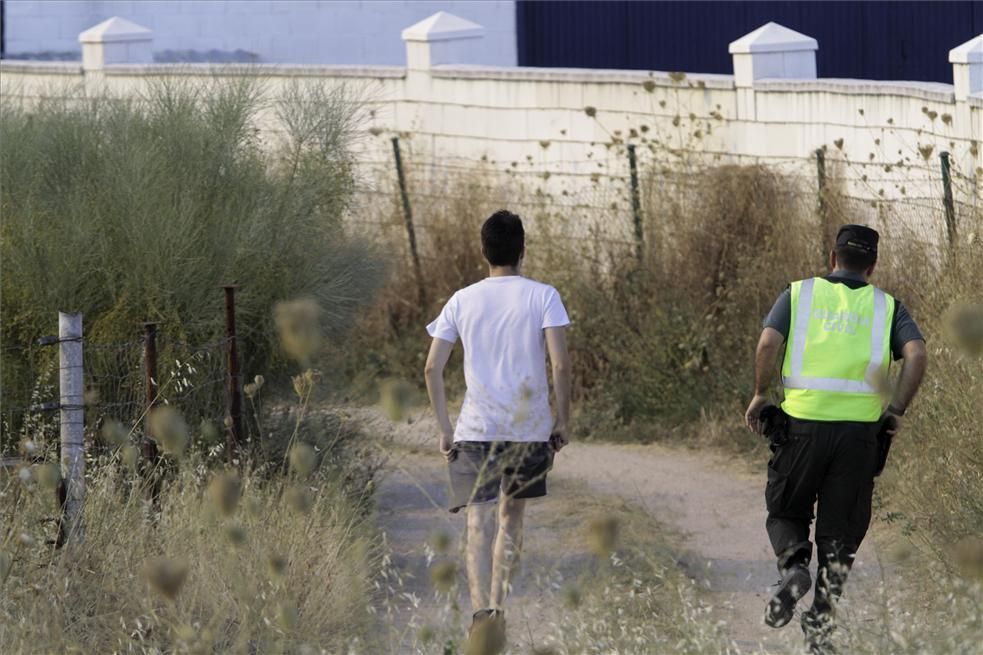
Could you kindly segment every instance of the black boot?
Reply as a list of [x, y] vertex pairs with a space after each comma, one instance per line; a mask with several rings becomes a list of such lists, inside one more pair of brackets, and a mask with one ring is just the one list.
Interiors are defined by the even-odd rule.
[[835, 630], [832, 611], [821, 611], [813, 607], [801, 613], [801, 625], [808, 651], [813, 655], [836, 655], [836, 650], [832, 642], [832, 637]]
[[793, 617], [796, 604], [808, 591], [812, 583], [810, 574], [806, 565], [799, 563], [791, 566], [783, 571], [781, 580], [777, 589], [768, 602], [766, 608], [764, 620], [766, 624], [774, 628], [780, 628], [786, 625]]

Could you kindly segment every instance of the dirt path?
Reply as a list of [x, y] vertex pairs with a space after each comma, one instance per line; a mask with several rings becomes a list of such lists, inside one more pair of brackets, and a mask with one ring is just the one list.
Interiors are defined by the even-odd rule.
[[[567, 488], [581, 496], [587, 488], [599, 497], [624, 499], [642, 507], [662, 523], [680, 531], [684, 550], [678, 558], [690, 576], [705, 589], [705, 599], [713, 606], [712, 619], [723, 624], [727, 635], [745, 652], [800, 653], [801, 636], [796, 622], [779, 632], [762, 625], [763, 608], [778, 574], [764, 528], [763, 474], [750, 474], [724, 457], [652, 445], [574, 443], [557, 456], [549, 498], [529, 505], [524, 570], [510, 603], [510, 633], [524, 635], [529, 647], [536, 644], [537, 628], [549, 624], [548, 613], [534, 586], [527, 583], [531, 573], [559, 562], [560, 570], [573, 574], [589, 555], [571, 536], [580, 523], [562, 520], [576, 506], [577, 498], [563, 495]], [[380, 484], [379, 517], [393, 549], [397, 566], [416, 574], [420, 593], [425, 594], [428, 580], [421, 546], [432, 533], [443, 530], [459, 539], [463, 526], [463, 519], [443, 511], [445, 470], [439, 458], [432, 455], [433, 435], [426, 421], [412, 425], [402, 425], [390, 430], [405, 451], [392, 459], [390, 472]], [[854, 590], [877, 584], [881, 571], [869, 542], [860, 551], [850, 585]], [[466, 597], [461, 597], [462, 608], [467, 611]]]

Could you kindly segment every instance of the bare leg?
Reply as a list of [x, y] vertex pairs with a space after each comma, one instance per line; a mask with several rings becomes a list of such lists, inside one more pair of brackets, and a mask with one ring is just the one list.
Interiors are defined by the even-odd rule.
[[496, 507], [494, 503], [470, 505], [467, 509], [467, 567], [472, 611], [491, 608], [489, 593], [492, 575], [492, 550], [495, 531]]
[[499, 523], [497, 537], [495, 542], [491, 584], [490, 607], [496, 609], [502, 609], [506, 598], [510, 589], [512, 576], [518, 564], [522, 543], [522, 534], [525, 499], [502, 499], [499, 504]]

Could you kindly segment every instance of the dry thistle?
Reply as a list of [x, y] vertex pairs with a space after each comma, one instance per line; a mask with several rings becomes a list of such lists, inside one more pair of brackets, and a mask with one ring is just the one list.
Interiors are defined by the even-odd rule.
[[120, 459], [126, 467], [132, 470], [136, 470], [139, 458], [139, 451], [134, 445], [126, 445], [120, 451]]
[[281, 579], [284, 575], [288, 566], [288, 562], [286, 558], [275, 554], [270, 556], [267, 561], [267, 567], [270, 577], [276, 579]]
[[315, 469], [317, 465], [317, 457], [315, 449], [309, 444], [302, 442], [296, 442], [291, 448], [289, 454], [289, 461], [290, 467], [299, 477], [304, 478], [311, 474]]
[[385, 414], [392, 422], [398, 422], [402, 420], [413, 401], [414, 389], [407, 381], [399, 379], [384, 380], [380, 385], [380, 403]]
[[597, 111], [595, 107], [592, 106], [588, 106], [583, 109], [585, 113], [588, 117], [592, 118], [596, 117]]
[[277, 620], [279, 624], [284, 630], [289, 631], [293, 630], [299, 623], [299, 612], [296, 606], [286, 602], [278, 603], [277, 612]]
[[61, 479], [61, 471], [60, 467], [52, 463], [36, 465], [34, 475], [40, 486], [45, 489], [54, 491], [57, 487]]
[[598, 557], [608, 557], [615, 549], [618, 541], [619, 525], [617, 518], [609, 516], [600, 516], [592, 519], [588, 522], [587, 529], [587, 539], [590, 550]]
[[967, 537], [956, 544], [953, 550], [954, 559], [961, 572], [965, 577], [983, 581], [983, 538], [977, 537]]
[[315, 300], [308, 298], [277, 303], [274, 308], [274, 322], [284, 351], [292, 358], [306, 365], [309, 360], [321, 347], [322, 339], [320, 322], [321, 314], [321, 308]]
[[223, 472], [213, 476], [206, 491], [206, 496], [214, 508], [224, 516], [228, 517], [235, 513], [240, 499], [241, 491], [241, 482], [238, 476], [232, 472]]
[[182, 560], [177, 560], [161, 557], [148, 562], [144, 571], [144, 575], [152, 589], [169, 600], [174, 600], [185, 582], [188, 574], [188, 564]]
[[228, 540], [235, 546], [240, 546], [246, 543], [247, 539], [247, 533], [244, 527], [238, 523], [232, 523], [225, 527], [225, 533]]
[[208, 444], [215, 444], [219, 442], [222, 434], [220, 432], [213, 422], [203, 418], [199, 426], [199, 431], [202, 441]]
[[436, 552], [443, 554], [448, 552], [450, 549], [452, 541], [451, 536], [446, 532], [441, 531], [434, 534], [431, 539], [432, 544]]
[[112, 419], [105, 421], [100, 431], [100, 435], [104, 443], [109, 446], [115, 448], [124, 444], [127, 440], [128, 436], [128, 431], [118, 420]]
[[453, 587], [456, 580], [457, 574], [456, 566], [452, 560], [441, 560], [433, 564], [430, 572], [431, 582], [438, 591], [445, 593], [449, 593]]
[[321, 375], [320, 371], [313, 369], [307, 369], [301, 374], [292, 377], [293, 387], [301, 402], [305, 402], [309, 397], [314, 387], [321, 379]]
[[644, 90], [649, 93], [655, 92], [656, 85], [653, 80], [645, 80], [642, 85]]
[[574, 584], [569, 584], [563, 588], [562, 595], [564, 605], [569, 609], [575, 610], [575, 609], [579, 608], [582, 602], [582, 595], [579, 587]]
[[417, 632], [417, 641], [423, 644], [428, 644], [436, 638], [436, 633], [432, 627], [428, 625], [422, 625]]
[[498, 655], [505, 650], [505, 620], [503, 615], [497, 614], [476, 624], [471, 634], [464, 651], [466, 655]]
[[150, 414], [149, 419], [152, 437], [161, 445], [163, 453], [174, 456], [179, 456], [183, 454], [189, 440], [189, 432], [188, 427], [182, 415], [177, 410], [170, 406], [156, 407]]
[[983, 354], [983, 303], [964, 303], [952, 305], [945, 315], [945, 321], [946, 331], [950, 339], [955, 343], [958, 348], [971, 355], [976, 356]]
[[304, 514], [308, 513], [313, 506], [313, 495], [307, 487], [295, 486], [286, 490], [284, 497], [287, 503], [291, 508], [299, 513]]

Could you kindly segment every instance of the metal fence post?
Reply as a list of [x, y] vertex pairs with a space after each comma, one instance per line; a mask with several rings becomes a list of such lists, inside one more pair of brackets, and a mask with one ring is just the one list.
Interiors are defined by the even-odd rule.
[[827, 181], [825, 159], [825, 154], [824, 149], [820, 148], [815, 151], [817, 171], [817, 187], [818, 201], [817, 208], [820, 225], [821, 240], [820, 247], [820, 261], [825, 263], [826, 253], [826, 248], [828, 243], [829, 237], [827, 193]]
[[644, 239], [643, 224], [637, 168], [636, 146], [630, 143], [627, 147], [629, 162], [632, 206], [634, 226], [636, 242], [636, 256], [639, 261], [642, 261], [644, 254]]
[[943, 188], [943, 200], [947, 235], [950, 252], [953, 251], [956, 244], [956, 228], [955, 213], [951, 182], [951, 172], [950, 153], [944, 150], [940, 155], [941, 168]]
[[83, 343], [83, 332], [82, 315], [59, 312], [59, 378], [60, 400], [60, 453], [63, 479], [65, 486], [65, 502], [61, 530], [67, 543], [84, 543], [84, 512], [85, 497]]
[[398, 137], [392, 137], [392, 141], [398, 182], [401, 196], [404, 218], [418, 290], [421, 307], [426, 307], [426, 295], [417, 244], [410, 203], [404, 173]]
[[237, 455], [240, 442], [243, 437], [242, 420], [242, 398], [237, 347], [235, 307], [235, 291], [238, 285], [224, 285], [227, 351], [228, 385], [226, 455], [228, 463], [232, 464]]
[[[145, 413], [148, 417], [157, 403], [158, 395], [157, 356], [157, 322], [145, 322], [144, 327], [144, 361], [145, 383]], [[159, 451], [151, 429], [152, 421], [144, 420], [143, 457], [143, 471], [144, 477], [149, 479], [154, 473], [160, 459]], [[152, 499], [156, 501], [159, 494], [159, 488], [155, 481], [150, 481], [151, 486], [150, 491]]]

